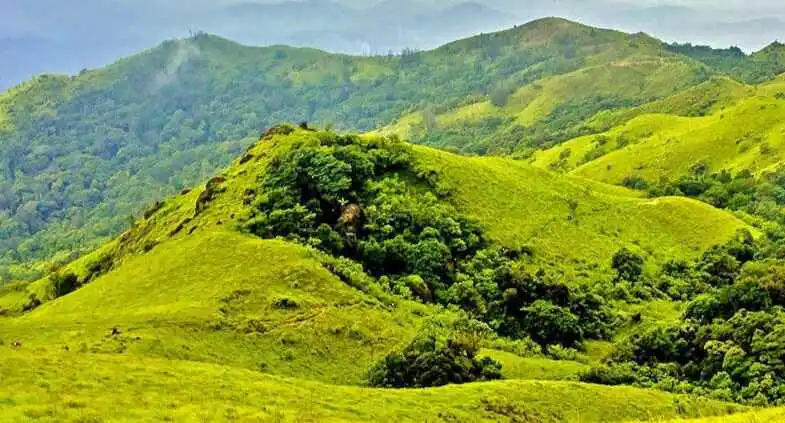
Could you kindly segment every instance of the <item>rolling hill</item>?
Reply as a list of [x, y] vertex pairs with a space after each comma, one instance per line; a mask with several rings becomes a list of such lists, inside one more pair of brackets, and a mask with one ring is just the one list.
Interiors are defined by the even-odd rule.
[[[745, 408], [716, 401], [627, 387], [604, 387], [573, 382], [584, 365], [485, 349], [485, 353], [503, 362], [507, 380], [441, 388], [396, 391], [364, 388], [367, 372], [388, 353], [400, 349], [422, 332], [454, 337], [464, 319], [459, 311], [408, 300], [384, 290], [374, 279], [336, 272], [334, 259], [322, 252], [282, 239], [261, 239], [245, 230], [254, 203], [246, 201], [250, 189], [264, 180], [280, 160], [319, 142], [376, 146], [389, 141], [412, 154], [419, 174], [438, 175], [438, 190], [450, 193], [443, 199], [484, 226], [493, 244], [512, 248], [531, 243], [534, 265], [543, 266], [560, 254], [559, 264], [586, 262], [598, 274], [618, 245], [633, 247], [638, 236], [642, 247], [687, 257], [726, 239], [744, 225], [728, 214], [692, 200], [675, 198], [654, 201], [638, 198], [632, 191], [544, 171], [504, 158], [470, 158], [371, 136], [342, 138], [330, 133], [281, 127], [273, 130], [205, 186], [156, 204], [128, 232], [58, 271], [72, 272], [85, 284], [72, 292], [61, 294], [53, 276], [30, 284], [13, 285], [0, 291], [0, 377], [0, 415], [6, 420], [122, 419], [336, 421], [388, 420], [598, 422], [722, 415]], [[580, 198], [575, 218], [571, 218], [563, 196]], [[550, 224], [549, 236], [529, 231], [541, 224]], [[30, 306], [32, 293], [39, 303]]]
[[[179, 421], [328, 421], [355, 422], [376, 420], [421, 421], [453, 421], [622, 422], [634, 419], [725, 414], [742, 408], [721, 403], [630, 388], [597, 387], [566, 382], [507, 381], [467, 386], [453, 386], [428, 390], [390, 391], [329, 385], [286, 378], [218, 365], [136, 358], [127, 356], [66, 353], [34, 355], [1, 347], [0, 370], [4, 383], [0, 390], [3, 398], [0, 421], [43, 421], [84, 419], [154, 421], [173, 419]], [[31, 385], [29, 376], [32, 371], [46, 384]]]
[[[207, 34], [170, 42], [107, 67], [70, 77], [42, 76], [0, 94], [0, 251], [0, 275], [4, 280], [27, 279], [39, 275], [48, 265], [45, 260], [68, 261], [76, 250], [90, 249], [128, 226], [128, 216], [138, 216], [145, 205], [205, 179], [232, 159], [264, 128], [285, 121], [312, 121], [346, 130], [396, 132], [423, 144], [480, 153], [524, 153], [590, 132], [583, 123], [598, 112], [638, 106], [666, 98], [725, 72], [720, 66], [669, 50], [664, 43], [647, 36], [594, 28], [551, 17], [500, 32], [457, 41], [428, 52], [408, 51], [399, 56], [357, 57], [279, 46], [264, 48], [247, 47]], [[746, 55], [736, 66], [756, 66]]]
[[578, 138], [535, 155], [533, 164], [540, 167], [559, 169], [596, 180], [618, 184], [628, 177], [640, 177], [653, 182], [663, 179], [673, 180], [690, 173], [696, 165], [705, 166], [711, 173], [726, 169], [736, 173], [745, 169], [755, 173], [777, 167], [782, 161], [782, 135], [785, 130], [781, 121], [782, 100], [785, 86], [780, 78], [760, 85], [748, 86], [726, 79], [713, 80], [693, 89], [664, 100], [625, 111], [599, 115], [589, 123], [601, 130], [597, 134]]

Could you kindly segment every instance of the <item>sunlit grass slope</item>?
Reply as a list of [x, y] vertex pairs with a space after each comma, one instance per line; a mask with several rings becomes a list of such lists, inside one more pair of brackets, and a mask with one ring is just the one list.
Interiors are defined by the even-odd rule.
[[110, 352], [220, 363], [262, 371], [274, 369], [275, 373], [342, 383], [361, 383], [368, 368], [392, 349], [406, 344], [414, 336], [426, 308], [402, 303], [393, 306], [385, 305], [349, 287], [328, 272], [302, 248], [279, 241], [262, 241], [230, 232], [214, 231], [164, 243], [147, 254], [129, 259], [116, 270], [69, 295], [51, 302], [24, 316], [3, 321], [0, 325], [0, 339], [9, 342], [20, 342], [28, 349], [69, 350], [87, 352]]
[[530, 246], [538, 263], [570, 272], [577, 271], [577, 276], [592, 276], [607, 270], [612, 255], [623, 246], [640, 250], [656, 262], [672, 257], [688, 257], [725, 240], [744, 225], [733, 216], [700, 202], [682, 198], [642, 199], [631, 191], [574, 177], [557, 175], [516, 160], [492, 157], [463, 157], [418, 146], [419, 159], [428, 166], [438, 170], [454, 193], [453, 200], [460, 208], [486, 226], [490, 235], [497, 243], [511, 247]]
[[[779, 408], [774, 408], [770, 409], [764, 409], [746, 413], [741, 413], [723, 416], [708, 417], [691, 419], [686, 419], [682, 418], [671, 420], [665, 420], [661, 423], [779, 423], [785, 421], [785, 409]], [[639, 423], [650, 422], [653, 420], [643, 420]]]
[[[660, 56], [658, 51], [643, 49], [635, 54], [609, 61], [593, 58], [597, 64], [555, 76], [544, 78], [536, 82], [507, 88], [510, 92], [500, 100], [494, 93], [463, 106], [439, 111], [427, 110], [405, 115], [396, 122], [379, 131], [383, 133], [393, 133], [432, 145], [473, 151], [471, 145], [484, 146], [476, 152], [511, 153], [524, 141], [537, 144], [547, 142], [547, 138], [563, 133], [582, 131], [586, 121], [601, 110], [612, 110], [657, 101], [700, 83], [697, 73], [698, 65], [682, 58]], [[505, 133], [522, 130], [523, 138], [506, 138]]]
[[[319, 253], [281, 240], [262, 240], [241, 232], [240, 223], [248, 211], [247, 189], [257, 187], [269, 161], [294, 147], [296, 141], [323, 135], [301, 129], [290, 134], [265, 137], [205, 188], [187, 191], [150, 209], [127, 233], [64, 268], [81, 276], [109, 257], [112, 269], [69, 295], [54, 299], [49, 280], [6, 287], [0, 293], [0, 381], [0, 420], [157, 420], [390, 421], [470, 421], [599, 422], [718, 415], [741, 408], [713, 402], [630, 388], [610, 388], [567, 382], [537, 382], [533, 380], [574, 381], [586, 366], [572, 362], [557, 362], [488, 350], [482, 352], [503, 362], [506, 381], [429, 390], [387, 391], [360, 388], [369, 369], [390, 351], [403, 347], [420, 332], [450, 331], [453, 312], [390, 297], [371, 286], [349, 285], [326, 270]], [[589, 278], [605, 272], [612, 253], [622, 245], [654, 252], [656, 261], [670, 254], [690, 255], [726, 238], [743, 225], [730, 215], [697, 202], [680, 199], [645, 200], [628, 190], [570, 176], [558, 175], [509, 159], [464, 157], [423, 147], [412, 147], [419, 170], [435, 170], [450, 193], [448, 200], [483, 225], [496, 245], [533, 247], [535, 264]], [[32, 293], [44, 304], [22, 313]]]
[[615, 422], [638, 419], [715, 415], [741, 410], [738, 406], [625, 387], [604, 387], [562, 382], [507, 381], [421, 390], [382, 390], [334, 386], [261, 374], [253, 371], [201, 363], [147, 359], [129, 356], [64, 353], [37, 353], [0, 347], [0, 421], [202, 421], [343, 421], [505, 421], [528, 422]]
[[[695, 90], [689, 95], [685, 92], [663, 103], [649, 105], [626, 112], [595, 117], [594, 122], [601, 127], [615, 121], [622, 122], [605, 133], [578, 138], [535, 155], [533, 162], [535, 166], [572, 172], [578, 175], [601, 181], [619, 184], [625, 177], [638, 176], [655, 182], [662, 178], [676, 178], [686, 174], [697, 164], [706, 165], [712, 172], [724, 169], [735, 171], [747, 169], [756, 172], [778, 165], [785, 159], [785, 124], [782, 119], [785, 108], [785, 85], [780, 79], [758, 86], [748, 87], [725, 80], [719, 80], [713, 84], [714, 88], [727, 87], [722, 96], [708, 85]], [[694, 107], [684, 108], [678, 104], [694, 97]], [[702, 92], [704, 97], [694, 96]]]
[[[640, 198], [632, 191], [579, 178], [551, 173], [512, 159], [464, 157], [424, 147], [413, 147], [421, 167], [436, 171], [451, 193], [450, 200], [462, 211], [482, 224], [495, 244], [511, 247], [533, 247], [535, 263], [566, 274], [571, 278], [591, 278], [608, 272], [611, 255], [624, 245], [650, 256], [650, 262], [655, 263], [674, 256], [688, 257], [725, 240], [744, 225], [731, 215], [695, 201], [678, 198], [650, 200]], [[123, 236], [68, 266], [78, 274], [84, 274], [91, 263], [107, 255], [120, 256], [144, 254], [147, 247], [163, 243], [147, 255], [165, 254], [158, 261], [169, 263], [168, 254], [176, 256], [179, 251], [199, 250], [191, 261], [197, 262], [200, 253], [207, 260], [233, 259], [230, 251], [253, 242], [246, 239], [242, 242], [231, 241], [232, 231], [249, 206], [244, 205], [245, 190], [256, 187], [268, 160], [291, 146], [296, 140], [317, 136], [315, 132], [299, 131], [287, 136], [281, 135], [262, 141], [249, 150], [248, 154], [224, 172], [215, 197], [206, 209], [194, 218], [194, 205], [204, 190], [189, 191], [167, 201], [147, 219], [143, 219]], [[48, 298], [45, 280], [30, 285], [7, 288], [0, 292], [0, 308], [17, 312], [34, 292], [41, 299]], [[199, 238], [216, 231], [221, 233], [215, 242], [233, 245], [228, 248], [199, 247], [193, 237]], [[182, 247], [168, 247], [170, 242], [182, 242]], [[212, 239], [202, 239], [203, 245], [210, 245]], [[187, 270], [190, 260], [181, 264]], [[126, 276], [114, 276], [119, 281]]]

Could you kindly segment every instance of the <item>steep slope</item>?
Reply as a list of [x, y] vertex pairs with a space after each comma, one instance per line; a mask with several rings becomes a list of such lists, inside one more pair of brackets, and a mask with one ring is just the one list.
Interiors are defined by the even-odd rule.
[[[186, 40], [172, 41], [103, 69], [85, 72], [73, 77], [40, 77], [0, 95], [0, 209], [0, 252], [4, 279], [29, 276], [11, 266], [24, 262], [68, 256], [74, 248], [93, 246], [126, 227], [128, 215], [137, 215], [145, 204], [207, 178], [242, 150], [245, 139], [280, 121], [315, 121], [363, 131], [384, 127], [399, 119], [420, 119], [427, 132], [406, 129], [416, 141], [474, 151], [504, 152], [553, 143], [581, 133], [576, 125], [597, 111], [656, 100], [706, 79], [708, 70], [694, 60], [664, 51], [660, 42], [649, 37], [592, 28], [560, 19], [545, 19], [509, 30], [458, 41], [428, 52], [407, 52], [400, 56], [361, 58], [287, 47], [249, 48], [203, 33]], [[461, 106], [484, 105], [488, 100], [509, 106], [469, 121], [463, 118]]]

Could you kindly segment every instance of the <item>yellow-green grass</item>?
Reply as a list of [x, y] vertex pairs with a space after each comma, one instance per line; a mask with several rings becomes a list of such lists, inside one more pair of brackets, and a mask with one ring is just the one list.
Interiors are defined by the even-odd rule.
[[[654, 263], [674, 256], [691, 257], [711, 246], [723, 242], [745, 225], [732, 215], [696, 201], [681, 198], [643, 199], [634, 191], [581, 178], [553, 174], [515, 160], [492, 157], [464, 157], [425, 147], [412, 146], [419, 165], [437, 171], [441, 179], [452, 191], [451, 201], [463, 212], [484, 226], [493, 242], [508, 247], [533, 246], [537, 263], [557, 268], [576, 277], [592, 277], [607, 271], [612, 254], [624, 245], [651, 255]], [[289, 148], [293, 142], [319, 135], [305, 131], [298, 131], [293, 134], [262, 141], [250, 150], [253, 160], [243, 163], [237, 162], [223, 174], [228, 180], [221, 185], [227, 191], [219, 194], [206, 210], [185, 227], [179, 237], [193, 228], [197, 231], [213, 231], [220, 222], [225, 227], [231, 227], [248, 211], [242, 204], [245, 189], [256, 187], [268, 159]], [[149, 222], [144, 222], [137, 231], [144, 235], [138, 242], [163, 241], [176, 226], [193, 212], [193, 205], [200, 194], [198, 190], [169, 201]], [[570, 210], [571, 200], [578, 201], [575, 213]]]
[[[727, 169], [733, 171], [748, 170], [759, 172], [779, 165], [785, 157], [785, 124], [782, 120], [785, 104], [781, 97], [785, 90], [785, 84], [778, 80], [756, 87], [751, 87], [720, 80], [715, 85], [696, 89], [658, 105], [649, 105], [626, 112], [596, 117], [593, 124], [602, 127], [615, 120], [626, 122], [603, 133], [581, 137], [535, 155], [532, 162], [535, 166], [570, 171], [574, 174], [609, 183], [620, 184], [626, 177], [636, 176], [655, 181], [664, 178], [672, 179], [685, 175], [698, 163], [707, 164], [712, 171]], [[723, 98], [716, 98], [717, 105], [707, 109], [710, 115], [698, 117], [679, 116], [681, 106], [677, 104], [718, 86], [730, 86], [730, 92]]]
[[653, 132], [647, 136], [631, 140], [633, 144], [577, 168], [573, 173], [607, 182], [620, 183], [626, 176], [637, 175], [652, 180], [657, 180], [663, 177], [674, 178], [687, 174], [694, 165], [701, 163], [716, 171], [722, 169], [737, 170], [747, 169], [758, 171], [781, 162], [785, 151], [785, 122], [781, 121], [785, 109], [785, 102], [756, 96], [718, 114], [703, 118], [685, 118], [663, 125], [664, 130]]
[[231, 421], [335, 421], [497, 421], [552, 422], [616, 422], [640, 419], [659, 419], [719, 415], [744, 409], [741, 407], [712, 401], [626, 387], [605, 387], [566, 382], [505, 381], [419, 390], [384, 390], [336, 386], [263, 374], [253, 371], [203, 363], [142, 358], [129, 355], [107, 355], [72, 352], [48, 352], [0, 347], [0, 421]]
[[[69, 295], [47, 303], [27, 315], [0, 320], [0, 338], [7, 343], [20, 342], [30, 349], [112, 352], [229, 364], [240, 367], [338, 383], [361, 383], [370, 367], [387, 353], [408, 343], [415, 335], [429, 309], [424, 306], [402, 302], [394, 305], [385, 305], [345, 284], [330, 273], [304, 249], [281, 241], [266, 241], [221, 230], [201, 233], [164, 243], [145, 255], [131, 257], [117, 269]], [[120, 334], [111, 334], [116, 327]]]
[[560, 361], [537, 357], [523, 357], [507, 352], [495, 350], [481, 350], [479, 353], [480, 356], [492, 358], [502, 365], [502, 374], [505, 379], [559, 381], [577, 381], [581, 373], [589, 369], [589, 366], [575, 361]]
[[426, 128], [422, 110], [406, 114], [396, 122], [378, 131], [384, 134], [396, 134], [404, 138], [418, 139], [426, 135], [429, 129], [445, 130], [459, 127], [493, 117], [511, 118], [522, 126], [532, 126], [547, 118], [560, 106], [572, 105], [576, 106], [594, 101], [598, 98], [613, 98], [619, 101], [639, 102], [643, 100], [663, 98], [695, 84], [694, 65], [689, 61], [645, 55], [640, 57], [626, 55], [623, 60], [607, 57], [595, 61], [601, 65], [592, 66], [540, 80], [534, 83], [521, 86], [511, 94], [503, 107], [498, 107], [482, 96], [472, 103], [433, 115], [431, 122], [432, 128]]
[[663, 423], [779, 423], [785, 421], [785, 409], [781, 408], [771, 408], [758, 410], [746, 413], [741, 413], [723, 416], [719, 416], [688, 419], [683, 418], [670, 420], [642, 420], [636, 423], [642, 423], [646, 422], [659, 421]]
[[591, 99], [613, 97], [618, 100], [625, 99], [633, 100], [661, 98], [685, 88], [693, 83], [694, 69], [688, 62], [651, 57], [646, 57], [639, 60], [626, 60], [582, 69], [563, 75], [552, 77], [521, 88], [522, 92], [516, 94], [517, 98], [531, 97], [527, 93], [533, 91], [537, 93], [529, 103], [515, 101], [511, 103], [524, 108], [516, 112], [518, 123], [525, 126], [529, 126], [550, 115], [561, 104], [578, 104]]
[[[511, 159], [491, 157], [463, 157], [417, 146], [418, 157], [421, 163], [440, 172], [444, 180], [453, 190], [453, 200], [460, 210], [484, 225], [493, 241], [509, 247], [529, 246], [534, 248], [536, 260], [542, 265], [575, 271], [574, 277], [592, 277], [608, 269], [611, 255], [624, 246], [639, 250], [656, 262], [675, 257], [692, 257], [710, 246], [723, 242], [745, 225], [730, 214], [697, 201], [681, 198], [643, 199], [631, 191], [569, 176], [560, 176]], [[576, 207], [573, 214], [570, 204]]]
[[708, 115], [720, 111], [737, 103], [742, 100], [755, 94], [757, 88], [746, 85], [726, 77], [714, 77], [709, 80], [694, 87], [679, 92], [669, 97], [636, 107], [626, 109], [602, 111], [586, 122], [587, 127], [591, 128], [596, 132], [602, 132], [629, 121], [638, 116], [646, 114], [665, 114], [681, 116], [699, 116]]

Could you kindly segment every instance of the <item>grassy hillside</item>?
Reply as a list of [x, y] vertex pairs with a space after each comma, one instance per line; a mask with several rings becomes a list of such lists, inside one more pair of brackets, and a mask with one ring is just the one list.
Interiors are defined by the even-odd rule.
[[[335, 138], [331, 133], [279, 130], [259, 141], [219, 177], [212, 179], [205, 188], [185, 192], [153, 207], [128, 232], [58, 272], [74, 272], [85, 284], [69, 294], [56, 294], [58, 286], [51, 277], [28, 285], [13, 285], [0, 290], [0, 370], [0, 420], [161, 420], [200, 420], [359, 421], [376, 420], [600, 422], [718, 415], [744, 409], [725, 403], [626, 387], [614, 388], [574, 383], [586, 365], [485, 349], [479, 354], [499, 360], [507, 380], [423, 390], [385, 390], [362, 388], [369, 370], [389, 353], [402, 349], [417, 335], [451, 336], [459, 331], [460, 312], [407, 300], [391, 293], [374, 280], [327, 271], [331, 259], [321, 252], [279, 239], [262, 240], [241, 230], [253, 204], [246, 201], [250, 187], [258, 186], [274, 164], [289, 153], [306, 151], [309, 142]], [[558, 262], [568, 269], [584, 260], [591, 272], [600, 272], [616, 244], [634, 246], [624, 233], [597, 236], [594, 219], [608, 221], [635, 213], [648, 221], [628, 229], [631, 237], [642, 231], [674, 253], [689, 255], [726, 238], [742, 224], [728, 215], [693, 201], [677, 199], [652, 204], [623, 189], [548, 173], [511, 160], [496, 158], [467, 158], [426, 148], [400, 145], [412, 153], [420, 173], [438, 175], [439, 189], [450, 193], [444, 201], [454, 201], [456, 208], [481, 220], [494, 244], [513, 247], [527, 241], [542, 266], [576, 235], [596, 239], [588, 248], [562, 249], [568, 258]], [[528, 234], [531, 228], [510, 226], [516, 213], [539, 214], [540, 222], [553, 221], [552, 240]], [[578, 222], [572, 224], [560, 194], [579, 196]], [[713, 225], [711, 236], [697, 237], [698, 219]], [[339, 138], [337, 142], [384, 144], [382, 139]], [[655, 220], [648, 210], [669, 210], [673, 218]], [[42, 303], [22, 311], [30, 301], [31, 293]], [[514, 188], [511, 195], [499, 195], [503, 186]], [[564, 190], [543, 195], [557, 186]], [[593, 210], [581, 215], [582, 205]]]
[[129, 259], [115, 270], [70, 295], [51, 302], [26, 315], [3, 322], [0, 338], [6, 342], [17, 341], [32, 349], [109, 352], [226, 364], [261, 371], [272, 368], [279, 374], [338, 383], [361, 383], [368, 369], [382, 356], [408, 343], [432, 311], [414, 304], [386, 305], [349, 287], [327, 271], [302, 248], [276, 241], [261, 241], [229, 232], [215, 231], [165, 243], [147, 254]]
[[756, 411], [748, 413], [741, 413], [728, 416], [714, 417], [710, 417], [695, 419], [688, 419], [668, 420], [668, 422], [677, 423], [774, 423], [782, 421], [785, 417], [785, 410], [777, 408], [775, 409], [768, 409]]
[[[782, 160], [783, 146], [781, 117], [785, 85], [778, 79], [758, 86], [744, 86], [725, 80], [720, 80], [666, 100], [614, 115], [610, 114], [594, 119], [604, 125], [616, 121], [618, 125], [603, 133], [579, 138], [535, 155], [533, 161], [535, 166], [570, 171], [574, 174], [610, 183], [620, 183], [627, 177], [639, 177], [655, 182], [663, 178], [674, 179], [686, 175], [698, 164], [713, 172], [725, 169], [735, 172], [749, 170], [755, 173], [777, 166]], [[686, 108], [679, 105], [691, 98], [695, 98]]]
[[139, 421], [158, 421], [168, 419], [179, 421], [390, 421], [510, 421], [565, 422], [619, 422], [642, 418], [664, 418], [724, 414], [741, 408], [721, 403], [629, 388], [608, 388], [560, 382], [511, 381], [423, 390], [390, 391], [334, 386], [261, 374], [257, 372], [221, 366], [188, 362], [141, 359], [130, 356], [69, 353], [32, 354], [0, 347], [0, 375], [3, 381], [0, 391], [0, 421], [62, 421], [66, 420]]
[[515, 160], [493, 157], [464, 157], [431, 149], [417, 148], [421, 162], [443, 175], [445, 183], [454, 190], [453, 199], [460, 209], [486, 226], [489, 234], [499, 244], [513, 247], [528, 246], [533, 247], [538, 265], [549, 267], [573, 277], [591, 278], [608, 272], [611, 255], [624, 246], [640, 251], [654, 262], [661, 262], [669, 258], [694, 256], [710, 246], [721, 243], [743, 226], [736, 218], [697, 201], [681, 198], [642, 199], [633, 191], [597, 183], [584, 179], [550, 173]]
[[172, 41], [99, 70], [83, 72], [73, 77], [43, 76], [0, 94], [0, 210], [0, 278], [6, 280], [36, 276], [47, 264], [29, 265], [40, 260], [68, 261], [75, 249], [93, 247], [127, 227], [129, 216], [138, 216], [146, 204], [206, 179], [236, 156], [262, 129], [282, 121], [313, 121], [346, 129], [366, 131], [392, 126], [419, 142], [473, 152], [512, 152], [555, 143], [585, 133], [582, 122], [601, 110], [635, 106], [660, 99], [706, 80], [714, 71], [694, 59], [666, 50], [661, 42], [647, 36], [592, 28], [560, 19], [545, 19], [505, 31], [461, 40], [427, 52], [406, 52], [400, 56], [362, 58], [284, 47], [252, 48], [202, 33], [187, 40]]
[[467, 105], [442, 112], [426, 109], [404, 117], [382, 132], [397, 133], [428, 145], [453, 148], [472, 153], [512, 153], [554, 144], [588, 131], [582, 123], [598, 112], [634, 106], [660, 99], [702, 82], [707, 71], [695, 63], [683, 58], [664, 55], [657, 49], [643, 49], [637, 54], [605, 61], [560, 75], [544, 78], [530, 84], [499, 85], [491, 91], [490, 98], [482, 98]]
[[[693, 257], [712, 245], [722, 243], [745, 225], [731, 215], [696, 201], [682, 198], [643, 199], [634, 191], [575, 177], [551, 173], [516, 160], [494, 157], [465, 157], [425, 147], [413, 147], [418, 166], [438, 174], [442, 186], [451, 192], [450, 201], [462, 212], [481, 224], [494, 244], [513, 248], [528, 247], [534, 251], [532, 266], [544, 267], [566, 276], [568, 280], [588, 280], [606, 275], [610, 272], [610, 258], [618, 249], [625, 246], [644, 254], [653, 265], [670, 258]], [[125, 255], [141, 254], [171, 237], [177, 239], [185, 235], [203, 236], [207, 233], [230, 230], [248, 213], [249, 206], [243, 203], [247, 188], [254, 187], [264, 174], [266, 163], [291, 148], [294, 142], [319, 138], [323, 133], [299, 131], [289, 135], [278, 135], [258, 143], [248, 151], [245, 161], [239, 160], [222, 174], [226, 180], [206, 210], [194, 217], [194, 206], [204, 190], [183, 191], [181, 195], [156, 206], [150, 217], [139, 221], [120, 238], [73, 262], [68, 268], [83, 276], [90, 273], [87, 269], [108, 257], [120, 262]], [[45, 280], [30, 285], [18, 284], [3, 288], [0, 306], [7, 310], [18, 310], [27, 302], [31, 292], [44, 299], [52, 296]], [[198, 248], [193, 244], [184, 244], [183, 249]], [[159, 261], [168, 262], [165, 255]], [[224, 249], [214, 254], [225, 254]]]

